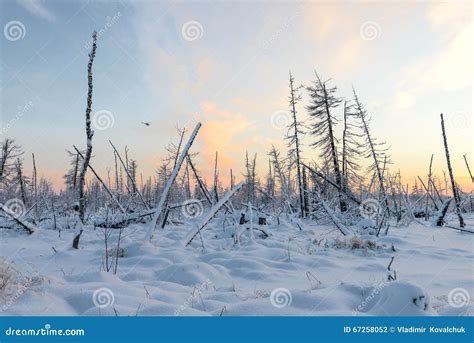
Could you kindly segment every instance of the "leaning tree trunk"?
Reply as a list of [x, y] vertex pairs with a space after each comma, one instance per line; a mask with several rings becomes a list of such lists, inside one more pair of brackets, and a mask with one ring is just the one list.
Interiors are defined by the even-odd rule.
[[461, 213], [459, 193], [458, 193], [453, 174], [450, 158], [447, 140], [446, 132], [445, 130], [443, 114], [441, 113], [440, 115], [442, 132], [444, 144], [446, 158], [448, 170], [451, 182], [453, 196], [455, 203], [456, 212], [458, 216], [459, 219], [460, 227], [464, 227], [465, 225], [464, 220]]
[[[325, 105], [327, 116], [328, 128], [330, 140], [331, 152], [331, 157], [337, 185], [342, 189], [343, 189], [342, 179], [338, 160], [334, 134], [332, 124], [332, 119], [330, 115], [330, 107], [328, 101], [328, 96], [325, 85], [323, 85], [324, 97]], [[347, 206], [346, 202], [343, 197], [341, 190], [338, 194], [339, 196], [340, 209], [342, 213], [343, 212], [347, 211]]]
[[85, 194], [84, 190], [86, 173], [90, 160], [92, 152], [92, 140], [94, 132], [91, 128], [91, 120], [90, 116], [92, 104], [93, 80], [92, 69], [94, 58], [95, 58], [97, 34], [94, 30], [92, 37], [92, 48], [89, 55], [88, 72], [88, 91], [86, 113], [86, 129], [87, 147], [84, 159], [81, 168], [79, 178], [79, 218], [82, 224], [78, 234], [73, 238], [73, 248], [78, 249], [79, 241], [83, 231], [82, 225], [84, 224], [85, 204]]

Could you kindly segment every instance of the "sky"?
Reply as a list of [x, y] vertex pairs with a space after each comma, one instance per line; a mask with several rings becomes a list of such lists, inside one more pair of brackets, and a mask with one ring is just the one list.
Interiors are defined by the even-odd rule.
[[[355, 1], [312, 2], [266, 1], [126, 1], [5, 0], [0, 3], [0, 24], [4, 31], [0, 39], [0, 138], [11, 137], [23, 146], [26, 172], [31, 171], [31, 153], [35, 154], [38, 173], [50, 179], [58, 190], [63, 186], [62, 176], [67, 171], [69, 160], [66, 149], [72, 150], [72, 145], [84, 147], [86, 142], [84, 129], [87, 87], [87, 66], [92, 31], [98, 30], [97, 54], [94, 62], [93, 127], [95, 132], [92, 164], [105, 179], [106, 168], [114, 165], [109, 139], [122, 151], [127, 145], [130, 157], [137, 160], [140, 171], [146, 179], [161, 164], [167, 143], [178, 140], [176, 127], [188, 127], [189, 133], [198, 121], [203, 125], [192, 151], [200, 153], [197, 163], [200, 171], [208, 177], [212, 174], [215, 152], [219, 153], [220, 179], [226, 187], [230, 168], [236, 176], [243, 172], [245, 152], [257, 153], [257, 162], [262, 180], [268, 164], [268, 152], [273, 144], [285, 154], [285, 126], [288, 122], [288, 77], [290, 69], [297, 84], [310, 85], [316, 72], [331, 85], [338, 86], [338, 96], [350, 98], [353, 86], [373, 118], [372, 134], [390, 145], [393, 172], [400, 170], [405, 182], [412, 183], [416, 176], [426, 177], [430, 158], [434, 153], [434, 173], [440, 175], [446, 168], [439, 117], [444, 112], [452, 162], [456, 179], [467, 191], [473, 188], [463, 158], [464, 153], [473, 168], [472, 86], [473, 2]], [[318, 152], [309, 146], [315, 139], [307, 134], [303, 139], [303, 155], [306, 160], [317, 159]], [[307, 120], [305, 92], [297, 110], [300, 121]]]

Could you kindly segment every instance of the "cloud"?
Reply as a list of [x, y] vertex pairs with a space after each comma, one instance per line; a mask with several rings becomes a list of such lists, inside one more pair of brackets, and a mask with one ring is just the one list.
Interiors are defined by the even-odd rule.
[[43, 5], [43, 1], [37, 0], [17, 0], [17, 3], [29, 12], [35, 16], [44, 19], [48, 21], [53, 21], [57, 18], [56, 17], [53, 12], [48, 9]]
[[215, 153], [217, 150], [219, 154], [219, 169], [224, 176], [220, 180], [227, 179], [227, 171], [231, 168], [235, 168], [241, 164], [240, 161], [246, 148], [256, 146], [255, 141], [255, 125], [241, 113], [228, 110], [219, 109], [215, 103], [209, 102], [201, 103], [203, 114], [203, 126], [199, 135], [199, 140], [202, 146], [202, 157], [205, 165], [203, 169], [204, 176], [210, 177], [212, 173], [212, 167], [214, 163]]
[[430, 26], [434, 39], [432, 43], [436, 46], [429, 55], [421, 56], [410, 64], [402, 68], [398, 73], [393, 99], [388, 102], [389, 111], [398, 112], [412, 108], [425, 94], [441, 91], [446, 92], [457, 92], [463, 90], [472, 85], [472, 55], [473, 27], [470, 18], [470, 10], [467, 3], [441, 3], [428, 6], [425, 11], [425, 19]]
[[446, 33], [458, 32], [472, 20], [472, 3], [467, 1], [465, 2], [451, 2], [431, 4], [428, 8], [426, 14], [426, 18], [433, 28], [442, 30]]

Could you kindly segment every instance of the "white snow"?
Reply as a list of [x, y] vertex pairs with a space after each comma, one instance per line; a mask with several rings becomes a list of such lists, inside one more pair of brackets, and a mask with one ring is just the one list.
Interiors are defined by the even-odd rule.
[[[389, 235], [377, 238], [373, 235], [343, 236], [335, 226], [321, 226], [308, 221], [303, 232], [292, 224], [270, 225], [264, 228], [271, 235], [263, 240], [256, 230], [254, 240], [245, 226], [239, 227], [240, 243], [234, 246], [233, 227], [223, 229], [222, 218], [220, 214], [201, 231], [207, 249], [203, 252], [200, 239], [195, 239], [186, 249], [183, 244], [196, 226], [191, 222], [182, 226], [167, 226], [163, 229], [156, 229], [154, 241], [145, 239], [149, 224], [134, 224], [124, 230], [121, 245], [124, 251], [119, 260], [117, 276], [100, 270], [104, 256], [103, 232], [89, 226], [85, 227], [79, 251], [71, 248], [73, 230], [63, 230], [59, 239], [57, 230], [43, 229], [31, 236], [18, 230], [0, 229], [1, 285], [9, 274], [8, 287], [0, 287], [0, 310], [2, 315], [117, 315], [121, 316], [150, 315], [238, 315], [472, 315], [474, 306], [471, 299], [466, 306], [450, 306], [449, 295], [454, 289], [464, 289], [468, 296], [474, 295], [473, 244], [474, 235], [445, 228], [432, 227], [424, 222], [413, 222], [410, 227], [391, 226]], [[394, 255], [391, 272], [396, 272], [397, 281], [387, 282], [387, 266]], [[466, 214], [468, 227], [473, 227], [474, 216]], [[108, 243], [113, 245], [118, 229]]]

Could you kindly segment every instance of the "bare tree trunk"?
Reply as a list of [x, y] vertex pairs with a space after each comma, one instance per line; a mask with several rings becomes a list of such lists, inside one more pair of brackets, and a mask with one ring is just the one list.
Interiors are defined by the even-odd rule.
[[451, 182], [453, 196], [455, 203], [456, 212], [459, 219], [460, 227], [464, 227], [465, 223], [461, 213], [460, 204], [460, 199], [455, 182], [455, 181], [451, 164], [448, 146], [447, 138], [444, 123], [443, 113], [440, 114], [441, 121], [441, 125], [446, 157], [447, 165], [450, 178]]
[[[97, 179], [102, 185], [106, 191], [119, 208], [121, 212], [125, 214], [126, 212], [125, 210], [119, 202], [111, 191], [104, 182], [99, 176], [89, 162], [88, 167], [90, 169]], [[79, 150], [73, 145], [74, 148], [81, 157], [82, 159], [83, 157]]]
[[471, 182], [474, 183], [474, 178], [471, 172], [466, 156], [466, 154], [464, 154], [463, 157], [467, 168], [471, 179]]
[[299, 137], [298, 132], [299, 134], [298, 124], [296, 114], [296, 107], [297, 97], [295, 97], [294, 80], [290, 71], [289, 87], [290, 85], [290, 101], [292, 118], [293, 122], [294, 136], [294, 140], [296, 159], [297, 175], [298, 189], [299, 193], [300, 211], [301, 217], [305, 217], [305, 211], [303, 191], [303, 187], [301, 171], [300, 146]]
[[3, 204], [0, 203], [0, 211], [2, 212], [19, 224], [20, 226], [30, 234], [34, 233], [37, 229], [37, 227], [31, 223], [23, 219], [14, 212], [8, 208], [8, 207]]
[[[150, 208], [144, 198], [140, 191], [139, 191], [133, 178], [130, 174], [127, 166], [122, 159], [118, 151], [110, 140], [109, 141], [110, 145], [111, 145], [120, 161], [123, 167], [124, 168], [128, 178], [128, 180], [132, 185], [133, 189], [136, 191], [139, 196], [140, 199], [148, 211]], [[128, 190], [130, 191], [129, 187], [127, 185]]]
[[197, 227], [197, 231], [188, 241], [185, 246], [188, 246], [193, 240], [209, 222], [215, 215], [230, 199], [235, 193], [239, 191], [243, 184], [242, 182], [237, 185], [231, 190], [227, 191], [219, 201], [219, 202], [212, 206], [212, 207], [208, 212], [203, 215], [201, 220]]
[[192, 170], [195, 177], [197, 183], [206, 199], [209, 203], [211, 205], [213, 204], [213, 200], [212, 202], [211, 197], [207, 189], [203, 183], [202, 182], [189, 155], [188, 153], [187, 158], [188, 163]]
[[368, 126], [364, 116], [360, 116], [362, 120], [365, 132], [367, 136], [367, 140], [368, 140], [371, 152], [374, 162], [375, 169], [377, 177], [378, 177], [380, 190], [383, 198], [384, 203], [387, 209], [388, 210], [389, 210], [389, 206], [385, 188], [384, 184], [384, 180], [380, 167], [377, 155], [376, 154], [372, 139], [370, 135]]
[[[85, 205], [85, 194], [84, 190], [86, 173], [92, 152], [92, 140], [94, 132], [91, 128], [91, 118], [90, 118], [92, 103], [93, 81], [92, 67], [96, 51], [97, 32], [94, 31], [92, 37], [92, 48], [89, 55], [88, 72], [88, 91], [86, 113], [86, 129], [87, 147], [84, 160], [80, 170], [79, 181], [79, 189], [78, 193], [79, 197], [79, 218], [84, 225]], [[83, 230], [82, 225], [79, 233], [75, 237], [73, 241], [73, 248], [78, 249], [80, 237], [82, 234]]]
[[214, 174], [213, 183], [213, 187], [215, 202], [218, 202], [219, 200], [218, 191], [217, 187], [218, 189], [218, 153], [216, 150], [215, 159]]
[[164, 208], [164, 206], [167, 201], [169, 192], [178, 174], [183, 162], [187, 155], [189, 150], [192, 145], [195, 138], [201, 126], [201, 123], [198, 123], [192, 133], [187, 143], [179, 157], [175, 166], [170, 176], [167, 181], [159, 202], [150, 224], [148, 235], [147, 234], [149, 241], [153, 238], [156, 225], [158, 220], [162, 215]]
[[24, 205], [27, 206], [27, 200], [26, 196], [24, 180], [23, 176], [22, 165], [20, 158], [17, 158], [17, 170], [19, 185], [20, 189], [20, 193], [21, 199]]
[[[432, 167], [433, 157], [434, 155], [432, 154], [431, 156], [429, 168], [428, 179], [428, 185], [427, 189], [428, 195], [432, 198], [430, 194], [432, 179], [431, 181], [432, 175]], [[425, 221], [428, 221], [429, 217], [429, 210], [428, 205], [429, 207], [429, 201], [427, 197], [426, 201], [425, 212]]]
[[[323, 87], [325, 102], [327, 117], [329, 135], [330, 139], [331, 151], [331, 155], [335, 176], [336, 182], [339, 186], [339, 188], [343, 189], [342, 185], [342, 181], [341, 174], [338, 161], [334, 135], [332, 124], [332, 119], [330, 116], [330, 107], [328, 101], [328, 96], [325, 83]], [[347, 205], [342, 196], [342, 192], [338, 192], [339, 196], [340, 208], [341, 212], [347, 211]]]
[[34, 194], [35, 212], [35, 222], [39, 221], [38, 220], [38, 209], [37, 190], [37, 172], [34, 153], [32, 153], [33, 171], [33, 178], [34, 188], [33, 186]]
[[302, 168], [302, 172], [303, 190], [303, 195], [304, 209], [305, 217], [307, 217], [309, 213], [309, 202], [308, 193], [307, 178], [306, 169], [304, 168]]
[[119, 192], [119, 177], [117, 163], [117, 156], [115, 151], [114, 150], [114, 154], [115, 170], [115, 191], [118, 192]]
[[348, 181], [347, 168], [347, 150], [346, 146], [347, 136], [347, 101], [344, 101], [344, 110], [343, 114], [344, 126], [343, 130], [342, 147], [342, 174], [343, 182], [342, 189], [346, 191]]

